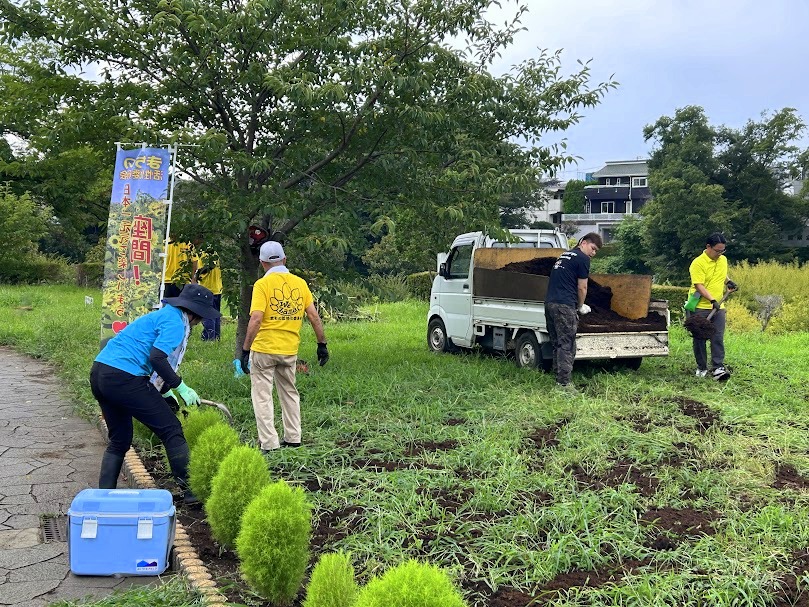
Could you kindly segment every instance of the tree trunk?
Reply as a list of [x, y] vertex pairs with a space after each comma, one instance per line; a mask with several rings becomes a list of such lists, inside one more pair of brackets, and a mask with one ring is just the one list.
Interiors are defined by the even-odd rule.
[[253, 286], [259, 275], [258, 269], [259, 265], [258, 259], [258, 255], [251, 250], [246, 239], [241, 248], [241, 263], [240, 265], [241, 273], [238, 314], [237, 323], [236, 340], [234, 350], [235, 360], [241, 357], [242, 349], [249, 319], [250, 307], [252, 296]]

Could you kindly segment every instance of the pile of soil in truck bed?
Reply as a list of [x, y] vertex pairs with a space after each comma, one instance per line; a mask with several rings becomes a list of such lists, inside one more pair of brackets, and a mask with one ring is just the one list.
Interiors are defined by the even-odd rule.
[[[592, 310], [589, 314], [579, 316], [578, 333], [634, 332], [649, 331], [658, 331], [666, 329], [666, 321], [665, 317], [655, 312], [650, 312], [646, 317], [634, 320], [626, 318], [611, 310], [612, 290], [589, 278], [587, 294], [585, 302]], [[515, 262], [501, 268], [506, 271], [549, 276], [557, 257], [546, 257], [520, 262]]]

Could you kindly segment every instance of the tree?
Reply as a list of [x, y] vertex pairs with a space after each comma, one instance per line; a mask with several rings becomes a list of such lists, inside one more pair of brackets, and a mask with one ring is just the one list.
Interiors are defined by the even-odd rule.
[[19, 197], [13, 193], [8, 186], [0, 186], [0, 264], [24, 261], [38, 252], [37, 241], [47, 232], [47, 220], [49, 213], [49, 209], [40, 207], [26, 193]]
[[793, 144], [803, 129], [803, 124], [790, 107], [758, 122], [750, 121], [742, 130], [711, 126], [702, 107], [691, 106], [677, 110], [674, 117], [662, 117], [644, 129], [645, 139], [656, 141], [657, 147], [650, 158], [650, 186], [654, 198], [641, 209], [643, 240], [649, 252], [648, 263], [662, 278], [684, 278], [689, 262], [704, 247], [706, 238], [711, 232], [723, 232], [729, 239], [728, 257], [735, 260], [788, 259], [791, 255], [783, 243], [782, 233], [806, 222], [809, 210], [797, 197], [788, 197], [783, 191], [786, 177], [794, 170], [798, 150]]
[[[561, 74], [559, 54], [540, 53], [499, 77], [486, 69], [512, 41], [526, 7], [520, 7], [513, 22], [498, 28], [480, 15], [494, 0], [449, 0], [441, 3], [380, 0], [289, 0], [285, 1], [135, 0], [124, 4], [62, 0], [0, 0], [3, 31], [20, 91], [49, 79], [68, 80], [65, 69], [91, 64], [103, 66], [101, 81], [81, 84], [81, 104], [76, 105], [69, 87], [63, 87], [56, 123], [75, 115], [88, 124], [99, 107], [122, 117], [118, 139], [183, 144], [183, 173], [204, 188], [204, 207], [188, 203], [175, 219], [180, 237], [198, 237], [214, 246], [232, 243], [234, 256], [219, 256], [238, 274], [240, 307], [236, 349], [240, 348], [258, 263], [245, 238], [246, 227], [254, 222], [296, 237], [288, 241], [291, 253], [307, 252], [319, 259], [348, 252], [353, 238], [381, 220], [412, 229], [407, 236], [423, 251], [444, 247], [443, 233], [435, 227], [446, 221], [484, 226], [497, 224], [497, 203], [503, 193], [530, 189], [541, 175], [551, 173], [573, 159], [557, 147], [538, 147], [542, 137], [578, 122], [580, 109], [597, 104], [613, 82], [590, 86], [588, 64], [568, 76]], [[43, 75], [33, 59], [44, 47], [51, 58]], [[464, 38], [469, 46], [463, 51], [450, 47], [449, 38]], [[529, 148], [510, 143], [519, 136]]]
[[577, 214], [584, 213], [585, 201], [584, 186], [597, 184], [597, 181], [572, 179], [566, 183], [562, 201], [563, 201], [563, 214]]

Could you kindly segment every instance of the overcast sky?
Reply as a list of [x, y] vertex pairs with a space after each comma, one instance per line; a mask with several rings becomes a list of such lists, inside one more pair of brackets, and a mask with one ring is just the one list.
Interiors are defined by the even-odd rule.
[[[643, 139], [642, 128], [686, 105], [702, 105], [711, 123], [739, 127], [750, 119], [759, 119], [761, 112], [793, 106], [807, 123], [809, 117], [809, 0], [554, 0], [520, 0], [530, 8], [522, 23], [527, 28], [493, 68], [494, 72], [506, 71], [510, 66], [536, 54], [537, 48], [562, 49], [563, 68], [570, 73], [578, 67], [576, 60], [592, 59], [593, 82], [602, 82], [612, 76], [621, 86], [609, 92], [599, 107], [585, 110], [584, 120], [566, 132], [569, 152], [582, 158], [560, 177], [564, 179], [582, 178], [584, 173], [599, 169], [608, 160], [622, 160], [648, 156], [651, 147]], [[516, 12], [514, 0], [503, 0], [502, 10], [487, 13], [497, 24]], [[809, 147], [809, 137], [804, 137], [800, 145]]]

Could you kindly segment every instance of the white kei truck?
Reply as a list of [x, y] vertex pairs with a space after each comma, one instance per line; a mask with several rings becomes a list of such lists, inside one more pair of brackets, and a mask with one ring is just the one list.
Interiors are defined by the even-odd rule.
[[[528, 262], [544, 257], [557, 257], [568, 248], [567, 238], [559, 230], [510, 230], [515, 242], [499, 242], [481, 232], [463, 233], [455, 238], [448, 253], [437, 254], [438, 272], [431, 289], [427, 336], [428, 347], [435, 352], [450, 352], [478, 346], [488, 351], [513, 355], [517, 367], [551, 369], [552, 349], [545, 322], [544, 302], [548, 281], [548, 276], [503, 270], [504, 266], [517, 262]], [[671, 321], [666, 300], [651, 300], [652, 276], [620, 274], [591, 274], [591, 279], [612, 290], [611, 310], [628, 319], [641, 319], [654, 312], [666, 318], [663, 330], [631, 330], [611, 331], [609, 326], [601, 327], [599, 332], [578, 332], [576, 339], [576, 360], [614, 359], [629, 369], [638, 369], [644, 357], [669, 355], [668, 330]]]

